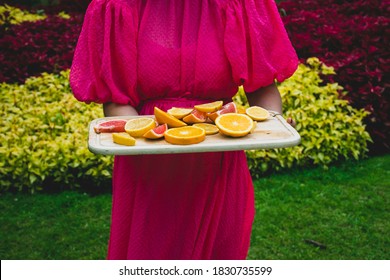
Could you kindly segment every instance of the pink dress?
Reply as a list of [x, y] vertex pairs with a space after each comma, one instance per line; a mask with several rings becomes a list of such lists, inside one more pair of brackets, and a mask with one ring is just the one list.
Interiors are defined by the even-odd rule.
[[[173, 106], [188, 107], [213, 100], [230, 101], [241, 84], [248, 93], [270, 84], [276, 79], [280, 82], [292, 75], [298, 64], [296, 54], [288, 38], [274, 2], [269, 0], [95, 0], [89, 5], [75, 53], [70, 80], [75, 97], [82, 102], [112, 102], [131, 105], [137, 108], [140, 114], [153, 114], [154, 105], [166, 111]], [[108, 259], [245, 259], [248, 251], [254, 212], [254, 191], [244, 151], [231, 152], [128, 156], [116, 156], [114, 160], [112, 221], [108, 253]]]

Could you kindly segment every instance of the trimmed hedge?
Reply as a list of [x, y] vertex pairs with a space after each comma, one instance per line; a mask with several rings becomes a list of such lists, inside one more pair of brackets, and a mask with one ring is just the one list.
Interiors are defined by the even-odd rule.
[[390, 39], [390, 10], [388, 6], [388, 1], [374, 0], [369, 1], [309, 0], [302, 1], [286, 0], [279, 4], [282, 18], [293, 44], [302, 60], [311, 57], [317, 57], [326, 64], [334, 67], [338, 74], [327, 81], [335, 81], [344, 87], [349, 93], [346, 98], [354, 108], [363, 108], [371, 113], [365, 120], [367, 129], [374, 141], [369, 148], [372, 153], [390, 153], [390, 97], [389, 93], [390, 55], [389, 43]]
[[[78, 101], [73, 97], [69, 84], [69, 71], [64, 71], [57, 74], [44, 74], [40, 77], [29, 78], [23, 85], [0, 83], [0, 94], [1, 108], [4, 114], [0, 124], [0, 192], [9, 191], [24, 191], [55, 190], [71, 188], [105, 186], [110, 185], [112, 162], [113, 157], [94, 155], [87, 150], [87, 124], [93, 119], [102, 117], [101, 105], [93, 104], [87, 105]], [[251, 151], [247, 152], [250, 169], [254, 176], [259, 176], [265, 172], [293, 166], [316, 165], [326, 165], [341, 158], [361, 158], [367, 150], [366, 146], [369, 136], [365, 130], [361, 120], [367, 113], [352, 108], [346, 101], [337, 99], [340, 88], [337, 84], [321, 85], [320, 74], [326, 75], [332, 73], [331, 69], [322, 64], [316, 59], [311, 59], [308, 66], [301, 65], [293, 77], [279, 85], [284, 101], [286, 115], [292, 115], [298, 122], [297, 128], [302, 137], [302, 144], [293, 148], [262, 151]], [[245, 105], [245, 96], [240, 93], [235, 97], [235, 101]]]

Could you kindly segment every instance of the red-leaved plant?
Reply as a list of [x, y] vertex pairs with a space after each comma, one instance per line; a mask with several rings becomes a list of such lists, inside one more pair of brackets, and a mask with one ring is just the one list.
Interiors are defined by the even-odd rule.
[[390, 121], [389, 117], [390, 109], [389, 75], [390, 61], [389, 51], [390, 33], [389, 23], [390, 19], [390, 0], [374, 0], [367, 1], [361, 0], [349, 1], [327, 0], [287, 0], [281, 2], [278, 6], [288, 33], [302, 61], [309, 57], [317, 57], [326, 64], [334, 67], [337, 73], [332, 79], [342, 85], [349, 92], [346, 97], [354, 108], [363, 108], [371, 113], [366, 120], [367, 128], [374, 142], [370, 147], [371, 153], [386, 153], [390, 151]]

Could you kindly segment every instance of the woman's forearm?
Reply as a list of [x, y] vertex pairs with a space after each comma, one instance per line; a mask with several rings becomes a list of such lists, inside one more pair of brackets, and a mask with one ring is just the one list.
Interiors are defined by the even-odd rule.
[[248, 93], [247, 96], [248, 101], [251, 107], [252, 106], [259, 106], [265, 108], [265, 109], [275, 111], [282, 114], [282, 102], [279, 90], [275, 84], [272, 84], [269, 86], [261, 88], [254, 92]]
[[130, 105], [123, 104], [109, 103], [104, 103], [103, 106], [104, 115], [107, 117], [114, 116], [131, 116], [138, 115], [138, 113], [136, 109]]
[[[262, 88], [254, 92], [247, 94], [247, 98], [250, 106], [259, 106], [264, 108], [268, 110], [274, 111], [278, 113], [283, 114], [282, 109], [282, 102], [280, 93], [276, 85], [272, 83], [272, 85]], [[294, 127], [296, 126], [296, 121], [291, 117], [287, 117], [286, 119], [289, 124]]]

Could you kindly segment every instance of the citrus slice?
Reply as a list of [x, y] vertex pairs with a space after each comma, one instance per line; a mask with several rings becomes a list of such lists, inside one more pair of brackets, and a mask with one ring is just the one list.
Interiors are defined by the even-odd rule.
[[151, 139], [158, 139], [164, 137], [164, 132], [168, 129], [168, 125], [166, 124], [162, 124], [150, 130], [143, 135], [144, 138]]
[[215, 112], [208, 114], [208, 116], [214, 123], [216, 119], [219, 115], [220, 115], [228, 113], [237, 113], [237, 107], [235, 103], [234, 102], [230, 102], [222, 106], [222, 108]]
[[100, 134], [98, 133], [115, 132], [125, 132], [125, 130], [124, 128], [127, 121], [128, 120], [118, 119], [113, 119], [115, 120], [111, 120], [105, 121], [94, 126], [94, 129], [95, 133]]
[[202, 123], [206, 121], [207, 119], [207, 114], [196, 109], [193, 109], [191, 113], [183, 118], [183, 121], [187, 123], [187, 124]]
[[215, 122], [220, 131], [225, 135], [233, 137], [241, 137], [246, 135], [250, 133], [254, 125], [252, 119], [248, 116], [243, 114], [233, 113], [228, 113], [218, 116]]
[[250, 133], [254, 133], [257, 127], [257, 121], [253, 121], [253, 126], [250, 132]]
[[177, 127], [186, 126], [187, 124], [166, 112], [162, 110], [157, 107], [154, 107], [154, 113], [156, 120], [159, 124], [164, 124], [165, 122], [168, 126], [169, 127]]
[[216, 125], [207, 123], [194, 123], [193, 126], [201, 128], [205, 130], [206, 135], [212, 135], [218, 133], [219, 131], [218, 127]]
[[191, 108], [183, 108], [173, 107], [166, 112], [173, 116], [177, 118], [177, 119], [181, 119], [186, 116], [190, 114], [191, 113], [193, 109]]
[[197, 105], [194, 106], [194, 108], [202, 112], [204, 112], [209, 113], [214, 112], [218, 110], [222, 107], [223, 103], [223, 101], [216, 101], [214, 102]]
[[128, 133], [124, 132], [120, 132], [118, 133], [114, 133], [112, 134], [113, 142], [117, 144], [129, 146], [134, 146], [136, 143], [136, 139], [129, 135]]
[[269, 112], [265, 109], [261, 107], [257, 106], [252, 106], [248, 108], [247, 108], [245, 112], [248, 116], [250, 116], [253, 120], [258, 121], [262, 121], [266, 120], [269, 116]]
[[143, 136], [146, 132], [152, 129], [156, 126], [155, 120], [153, 118], [147, 117], [141, 117], [139, 118], [134, 118], [127, 121], [125, 127], [125, 131], [131, 136], [135, 137], [139, 137]]
[[203, 141], [204, 141], [205, 137], [206, 134], [204, 129], [198, 127], [190, 126], [184, 126], [186, 127], [173, 128], [169, 129], [164, 133], [164, 137], [167, 142], [172, 144], [181, 145], [186, 145], [199, 143]]

